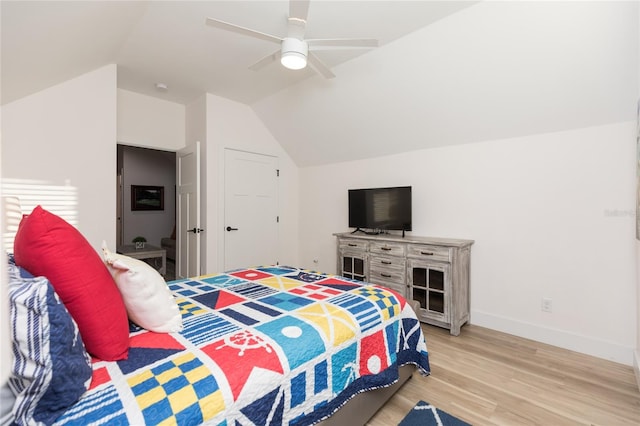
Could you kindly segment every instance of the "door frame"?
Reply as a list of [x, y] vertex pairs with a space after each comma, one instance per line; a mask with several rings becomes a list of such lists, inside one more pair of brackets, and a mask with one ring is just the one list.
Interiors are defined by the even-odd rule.
[[[203, 274], [202, 270], [204, 263], [202, 262], [203, 246], [207, 239], [202, 237], [203, 230], [202, 193], [202, 179], [201, 156], [202, 152], [200, 142], [196, 141], [194, 144], [190, 144], [176, 152], [176, 266], [176, 279], [183, 278], [187, 278]], [[183, 211], [181, 191], [181, 159], [186, 155], [193, 155], [195, 159], [195, 187], [196, 199], [195, 206], [191, 206], [194, 210], [195, 216], [189, 216], [185, 225], [182, 217]], [[196, 241], [189, 241], [186, 248], [188, 250], [185, 254], [183, 243], [187, 237], [193, 237]], [[187, 254], [187, 271], [183, 273], [183, 256]], [[187, 229], [192, 226], [194, 230], [193, 235], [186, 235]], [[189, 270], [191, 262], [189, 260], [191, 256], [194, 256], [193, 266], [192, 271]], [[193, 245], [193, 250], [188, 249]]]

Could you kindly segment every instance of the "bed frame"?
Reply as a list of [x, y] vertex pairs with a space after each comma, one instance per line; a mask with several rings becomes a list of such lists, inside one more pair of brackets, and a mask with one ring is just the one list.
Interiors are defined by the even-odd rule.
[[[399, 368], [399, 380], [395, 384], [391, 386], [370, 391], [359, 394], [353, 398], [339, 410], [330, 417], [317, 424], [325, 426], [364, 425], [369, 419], [373, 417], [378, 410], [411, 378], [416, 369], [414, 365], [406, 365]], [[406, 300], [416, 313], [421, 304], [414, 300]]]
[[317, 424], [319, 425], [326, 426], [364, 425], [403, 385], [412, 377], [413, 373], [417, 369], [412, 365], [406, 365], [399, 368], [399, 380], [394, 385], [362, 393], [357, 395], [353, 398], [343, 407], [330, 417]]

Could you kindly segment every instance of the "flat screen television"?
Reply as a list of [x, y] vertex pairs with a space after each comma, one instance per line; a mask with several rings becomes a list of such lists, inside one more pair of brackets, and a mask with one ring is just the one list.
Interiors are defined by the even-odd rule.
[[407, 231], [412, 231], [412, 203], [411, 186], [398, 187], [355, 189], [349, 189], [348, 194], [349, 216], [349, 227], [357, 230], [371, 230], [375, 232], [393, 230], [398, 230]]

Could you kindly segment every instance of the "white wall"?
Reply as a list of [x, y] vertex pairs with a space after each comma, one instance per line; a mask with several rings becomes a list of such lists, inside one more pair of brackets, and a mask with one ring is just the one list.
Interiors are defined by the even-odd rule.
[[136, 146], [147, 147], [170, 151], [175, 151], [185, 146], [185, 105], [175, 103], [121, 89], [117, 90], [117, 135], [119, 143]]
[[[347, 188], [413, 185], [413, 235], [474, 239], [471, 257], [471, 323], [489, 327], [631, 365], [636, 333], [634, 225], [635, 140], [635, 123], [628, 122], [578, 130], [418, 151], [373, 159], [300, 169], [300, 265], [332, 272], [336, 271], [336, 248], [332, 233], [347, 231]], [[543, 296], [553, 300], [553, 313], [542, 313], [540, 304]]]
[[207, 206], [207, 266], [209, 271], [218, 271], [224, 266], [224, 149], [228, 148], [278, 157], [280, 175], [278, 191], [280, 221], [278, 234], [279, 262], [285, 264], [298, 265], [298, 209], [299, 203], [298, 192], [298, 169], [291, 159], [248, 106], [209, 94], [206, 95], [206, 112], [207, 128], [206, 132], [207, 192], [208, 197]]
[[116, 200], [115, 170], [116, 166], [116, 65], [110, 65], [2, 106], [2, 178], [46, 181], [54, 185], [70, 185], [77, 188], [78, 202], [78, 228], [97, 251], [104, 239], [111, 246], [115, 246], [116, 228], [115, 204]]

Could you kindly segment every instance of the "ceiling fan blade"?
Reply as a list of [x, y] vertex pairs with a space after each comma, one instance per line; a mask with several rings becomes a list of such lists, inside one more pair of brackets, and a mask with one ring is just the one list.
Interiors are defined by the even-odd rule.
[[307, 57], [308, 63], [311, 67], [313, 69], [327, 79], [331, 79], [335, 77], [335, 74], [316, 56], [313, 53], [309, 52]]
[[290, 0], [289, 9], [289, 18], [294, 18], [306, 21], [307, 19], [309, 7], [310, 0]]
[[377, 39], [308, 39], [304, 41], [306, 41], [310, 47], [312, 47], [316, 50], [326, 50], [322, 48], [371, 48], [378, 47], [379, 43]]
[[281, 43], [282, 39], [279, 37], [247, 28], [219, 20], [207, 17], [206, 20], [206, 24], [213, 27], [237, 33], [272, 42]]
[[248, 68], [254, 71], [257, 71], [263, 68], [269, 64], [278, 60], [279, 56], [280, 58], [281, 51], [279, 48], [278, 50], [266, 56], [255, 63]]

